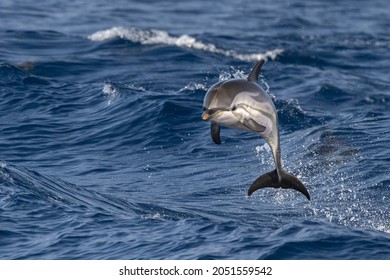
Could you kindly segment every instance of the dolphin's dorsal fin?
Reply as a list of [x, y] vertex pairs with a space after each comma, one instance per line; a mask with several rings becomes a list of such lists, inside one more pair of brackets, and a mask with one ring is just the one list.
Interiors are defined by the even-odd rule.
[[248, 81], [253, 82], [257, 82], [258, 80], [258, 78], [261, 68], [265, 61], [266, 60], [262, 59], [256, 63], [248, 77]]

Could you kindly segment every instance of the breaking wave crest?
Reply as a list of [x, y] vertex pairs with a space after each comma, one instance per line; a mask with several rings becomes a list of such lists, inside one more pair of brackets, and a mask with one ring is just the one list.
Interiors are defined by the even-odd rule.
[[190, 35], [184, 34], [177, 36], [171, 36], [167, 31], [152, 29], [146, 30], [135, 28], [113, 27], [109, 29], [98, 31], [88, 36], [88, 39], [95, 41], [102, 41], [120, 38], [145, 45], [164, 44], [204, 51], [223, 55], [227, 57], [231, 57], [239, 60], [248, 62], [257, 61], [261, 59], [271, 59], [273, 60], [284, 51], [279, 48], [261, 53], [243, 54], [233, 50], [227, 50], [219, 48], [213, 44], [200, 41]]

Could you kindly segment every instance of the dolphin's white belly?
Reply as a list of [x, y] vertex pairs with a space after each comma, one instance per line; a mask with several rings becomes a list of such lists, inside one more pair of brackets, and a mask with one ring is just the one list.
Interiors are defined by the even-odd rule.
[[213, 121], [215, 121], [221, 125], [222, 125], [234, 128], [241, 128], [241, 124], [234, 115], [231, 111], [223, 111], [214, 118], [213, 117]]
[[251, 119], [260, 125], [266, 128], [263, 132], [259, 133], [263, 136], [268, 136], [273, 130], [272, 124], [272, 120], [265, 116], [259, 111], [251, 107], [241, 106], [232, 111], [223, 111], [213, 118], [213, 122], [214, 121], [221, 125], [233, 128], [236, 128], [248, 131], [253, 131], [252, 129], [242, 124], [245, 123], [245, 119]]

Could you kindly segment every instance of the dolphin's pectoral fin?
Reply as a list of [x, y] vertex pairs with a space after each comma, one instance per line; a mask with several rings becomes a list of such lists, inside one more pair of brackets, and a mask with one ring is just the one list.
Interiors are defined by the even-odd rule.
[[266, 127], [258, 123], [251, 118], [247, 118], [243, 120], [242, 119], [242, 124], [246, 127], [256, 132], [262, 132], [266, 130]]
[[218, 144], [221, 144], [220, 133], [220, 126], [215, 122], [211, 122], [211, 135], [214, 142], [214, 143]]
[[281, 181], [279, 181], [278, 174], [275, 168], [275, 170], [262, 175], [254, 181], [248, 190], [248, 197], [254, 192], [259, 189], [268, 187], [277, 188], [290, 189], [294, 189], [302, 193], [310, 201], [310, 195], [308, 191], [304, 185], [300, 182], [298, 178], [284, 171], [280, 171]]

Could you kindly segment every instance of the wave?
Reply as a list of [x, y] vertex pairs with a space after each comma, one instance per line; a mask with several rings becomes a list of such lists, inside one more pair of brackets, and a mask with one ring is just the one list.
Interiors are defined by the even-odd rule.
[[231, 57], [239, 60], [248, 62], [257, 61], [261, 59], [270, 59], [275, 60], [277, 56], [283, 52], [283, 49], [278, 48], [262, 53], [243, 54], [233, 50], [228, 50], [222, 49], [211, 43], [205, 43], [189, 35], [185, 34], [178, 36], [171, 36], [167, 31], [152, 29], [146, 30], [135, 28], [113, 27], [109, 29], [98, 31], [88, 36], [91, 41], [102, 41], [111, 40], [117, 38], [128, 40], [135, 43], [139, 43], [145, 45], [154, 45], [159, 44], [170, 45], [198, 50], [223, 55], [227, 57]]
[[[83, 187], [69, 183], [57, 178], [51, 177], [23, 167], [15, 166], [0, 160], [0, 209], [7, 207], [12, 207], [15, 211], [25, 204], [42, 205], [64, 208], [72, 211], [76, 210], [83, 211], [86, 209], [94, 209], [98, 212], [103, 211], [106, 213], [113, 213], [125, 215], [136, 212], [136, 208], [132, 203], [109, 196], [98, 193], [85, 186]], [[37, 210], [36, 206], [32, 211]]]
[[[199, 211], [184, 211], [178, 207], [171, 204], [169, 208], [155, 203], [150, 203], [149, 198], [144, 201], [140, 197], [136, 198], [126, 197], [126, 199], [115, 195], [97, 191], [96, 186], [78, 185], [23, 167], [10, 164], [0, 159], [0, 211], [5, 210], [12, 210], [15, 216], [22, 215], [26, 212], [31, 213], [40, 211], [45, 212], [51, 207], [56, 211], [61, 208], [64, 212], [76, 214], [81, 220], [88, 213], [94, 215], [107, 215], [113, 218], [157, 220], [177, 220], [189, 218], [207, 218], [210, 214], [203, 213]], [[49, 215], [47, 218], [52, 219]]]
[[261, 259], [343, 259], [350, 259], [354, 260], [361, 259], [388, 259], [389, 241], [386, 233], [379, 234], [372, 238], [372, 233], [359, 229], [351, 229], [335, 224], [318, 221], [303, 221], [286, 225], [272, 232], [265, 240], [273, 244], [272, 248], [261, 256]]

